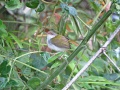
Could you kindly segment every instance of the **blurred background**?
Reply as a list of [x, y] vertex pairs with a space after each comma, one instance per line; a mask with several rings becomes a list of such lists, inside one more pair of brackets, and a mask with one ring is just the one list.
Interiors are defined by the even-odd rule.
[[[112, 14], [105, 21], [89, 40], [87, 44], [86, 42], [85, 48], [80, 51], [69, 64], [64, 71], [57, 76], [48, 86], [46, 86], [44, 90], [61, 90], [65, 85], [65, 84], [69, 82], [88, 61], [107, 40], [110, 36], [120, 24], [120, 0], [5, 0], [1, 0], [0, 3], [0, 90], [35, 90], [38, 86], [42, 84], [46, 78], [50, 76], [54, 71], [58, 69], [61, 64], [65, 61], [84, 39], [91, 30], [100, 20], [107, 11], [112, 10]], [[120, 75], [116, 68], [111, 63], [105, 55], [101, 54], [73, 85], [71, 86], [69, 90], [119, 90], [120, 86]], [[52, 30], [58, 34], [62, 35], [69, 39], [70, 43], [71, 49], [66, 52], [56, 52], [48, 48], [46, 41], [46, 29]], [[119, 68], [120, 66], [120, 31], [106, 49], [106, 52], [112, 60], [116, 63]]]

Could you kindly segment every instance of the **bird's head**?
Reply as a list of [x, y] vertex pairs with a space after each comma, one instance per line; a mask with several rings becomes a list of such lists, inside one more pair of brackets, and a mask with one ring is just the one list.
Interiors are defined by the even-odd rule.
[[52, 39], [50, 38], [54, 38], [57, 34], [51, 29], [52, 30], [46, 29], [45, 31], [47, 34], [47, 38]]

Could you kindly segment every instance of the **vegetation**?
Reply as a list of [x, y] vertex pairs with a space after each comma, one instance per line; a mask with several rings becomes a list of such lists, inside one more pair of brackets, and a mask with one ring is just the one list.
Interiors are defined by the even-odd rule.
[[[110, 43], [107, 47], [103, 47], [106, 53], [101, 53], [94, 61], [91, 65], [87, 67], [79, 77], [69, 88], [69, 90], [119, 90], [120, 86], [120, 69], [119, 71], [120, 64], [120, 0], [5, 0], [1, 0], [0, 3], [0, 90], [62, 90], [71, 80], [88, 62], [104, 44], [108, 39], [113, 32], [117, 29], [118, 27], [119, 31], [115, 37]], [[52, 29], [57, 33], [65, 36], [70, 40], [71, 49], [65, 52], [56, 52], [51, 50], [47, 47], [46, 40], [46, 29]], [[108, 61], [111, 59], [113, 61]]]

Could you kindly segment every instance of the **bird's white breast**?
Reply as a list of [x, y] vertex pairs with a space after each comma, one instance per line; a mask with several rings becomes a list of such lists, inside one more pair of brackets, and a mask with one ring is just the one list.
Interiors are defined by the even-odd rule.
[[60, 48], [56, 46], [53, 44], [52, 45], [51, 39], [55, 37], [57, 35], [47, 35], [47, 44], [50, 49], [57, 51], [65, 51], [67, 49], [61, 48]]

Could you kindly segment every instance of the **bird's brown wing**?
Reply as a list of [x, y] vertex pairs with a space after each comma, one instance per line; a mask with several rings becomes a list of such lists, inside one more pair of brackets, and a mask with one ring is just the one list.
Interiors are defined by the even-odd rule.
[[55, 36], [55, 37], [51, 39], [51, 43], [52, 43], [56, 46], [62, 48], [64, 48], [69, 49], [70, 47], [70, 43], [69, 45], [68, 39], [61, 35], [59, 35]]

